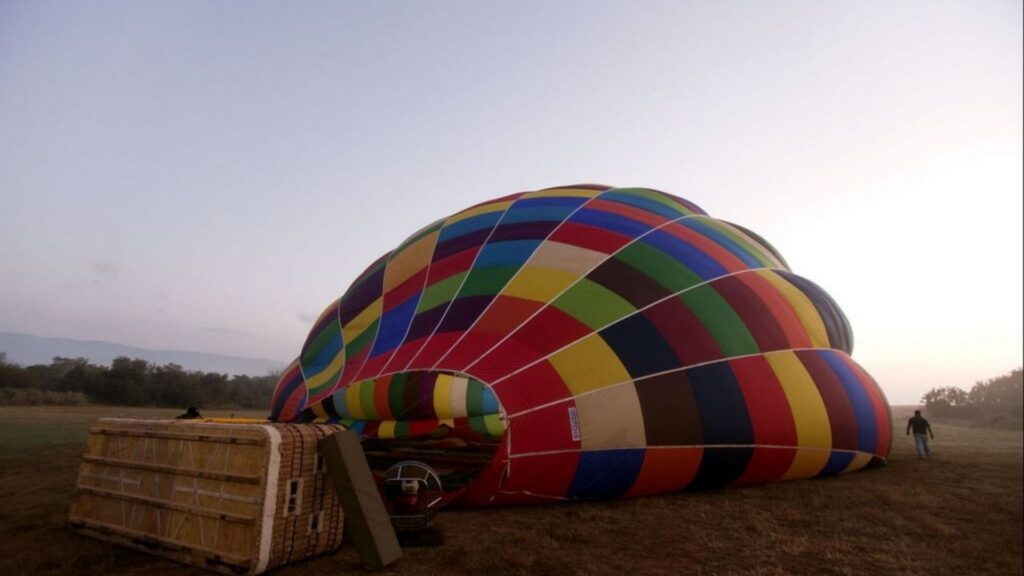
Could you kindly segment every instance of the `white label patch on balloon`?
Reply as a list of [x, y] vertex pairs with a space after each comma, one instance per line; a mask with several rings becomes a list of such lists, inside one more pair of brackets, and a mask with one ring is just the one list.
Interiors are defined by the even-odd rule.
[[575, 441], [580, 441], [581, 438], [576, 409], [575, 407], [568, 407], [568, 413], [570, 424], [572, 440]]

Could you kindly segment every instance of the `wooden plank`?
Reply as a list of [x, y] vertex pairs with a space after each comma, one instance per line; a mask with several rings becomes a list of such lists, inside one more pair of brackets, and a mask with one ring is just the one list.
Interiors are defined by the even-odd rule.
[[250, 438], [221, 435], [176, 433], [172, 432], [161, 432], [145, 430], [137, 431], [115, 428], [94, 428], [89, 431], [90, 434], [96, 434], [133, 437], [175, 439], [190, 441], [195, 441], [244, 445], [254, 445], [261, 446], [266, 444], [266, 438]]
[[328, 473], [341, 502], [346, 521], [363, 565], [370, 569], [378, 569], [389, 565], [397, 560], [402, 554], [401, 548], [356, 433], [350, 430], [335, 433], [321, 440], [320, 447], [326, 463]]
[[257, 485], [261, 483], [261, 475], [243, 475], [213, 472], [209, 471], [184, 468], [168, 465], [164, 465], [109, 458], [99, 456], [83, 455], [82, 460], [86, 462], [100, 464], [122, 468], [160, 472], [171, 474], [210, 479]]
[[186, 513], [243, 524], [255, 524], [256, 517], [238, 515], [199, 507], [189, 506], [144, 496], [84, 486], [78, 486], [75, 491], [92, 494], [98, 496], [156, 507]]
[[[123, 527], [95, 521], [73, 515], [69, 520], [69, 524], [74, 528], [89, 530], [100, 534], [120, 536], [134, 543], [146, 543], [156, 545], [166, 549], [201, 556], [217, 562], [233, 565], [248, 569], [250, 565], [250, 558], [221, 553], [215, 550], [204, 548], [172, 539]], [[144, 551], [150, 547], [143, 547]]]

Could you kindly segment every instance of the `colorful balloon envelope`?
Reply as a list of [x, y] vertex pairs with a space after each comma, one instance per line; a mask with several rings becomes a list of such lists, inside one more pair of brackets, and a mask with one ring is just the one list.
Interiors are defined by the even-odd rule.
[[791, 272], [781, 255], [764, 239], [746, 228], [710, 217], [690, 201], [651, 189], [577, 185], [505, 196], [467, 209], [424, 227], [371, 265], [318, 317], [298, 357], [282, 375], [272, 401], [272, 416], [279, 421], [331, 421], [345, 424], [372, 442], [436, 437], [439, 430], [494, 446], [487, 463], [459, 497], [462, 504], [515, 503], [632, 496], [840, 474], [884, 461], [890, 449], [891, 415], [885, 396], [869, 374], [851, 359], [853, 339], [848, 321], [831, 297], [816, 284]]

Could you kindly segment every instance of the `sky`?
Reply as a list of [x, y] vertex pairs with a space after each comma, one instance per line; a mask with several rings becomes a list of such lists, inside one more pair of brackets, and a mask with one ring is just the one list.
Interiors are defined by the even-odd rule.
[[62, 2], [3, 0], [0, 14], [0, 331], [285, 360], [295, 358], [314, 319], [370, 263], [420, 227], [475, 203], [516, 192], [582, 182], [656, 188], [687, 198], [715, 216], [754, 230], [778, 247], [794, 271], [823, 286], [841, 305], [854, 327], [854, 358], [874, 375], [893, 404], [915, 403], [932, 386], [969, 386], [1022, 365], [1024, 301], [1022, 3], [1018, 1], [788, 2], [635, 1], [197, 2]]

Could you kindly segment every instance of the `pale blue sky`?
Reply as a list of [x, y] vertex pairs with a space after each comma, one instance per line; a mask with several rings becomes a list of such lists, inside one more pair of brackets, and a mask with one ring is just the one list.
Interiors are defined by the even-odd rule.
[[825, 287], [847, 312], [855, 330], [857, 359], [877, 378], [894, 403], [911, 403], [933, 385], [963, 386], [1022, 364], [1022, 241], [1022, 11], [1020, 2], [678, 2], [74, 2], [0, 1], [0, 330], [289, 360], [296, 354], [314, 316], [341, 292], [364, 266], [424, 224], [473, 203], [512, 192], [584, 181], [662, 189], [691, 199], [712, 214], [753, 229], [777, 245], [795, 270]]

